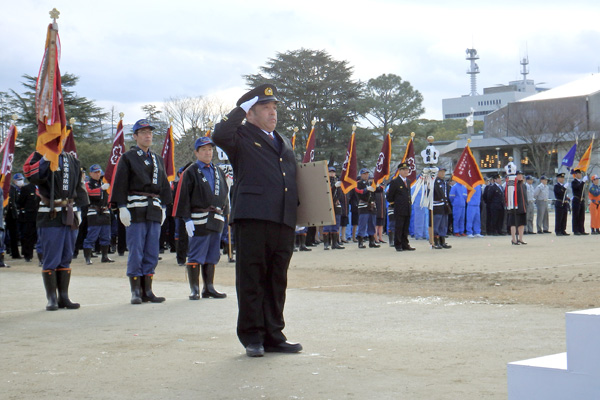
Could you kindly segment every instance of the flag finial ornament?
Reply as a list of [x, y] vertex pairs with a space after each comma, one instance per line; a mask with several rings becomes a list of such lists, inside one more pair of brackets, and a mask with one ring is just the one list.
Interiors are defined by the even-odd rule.
[[296, 133], [300, 130], [299, 129], [298, 127], [294, 127], [293, 129], [294, 133]]
[[428, 136], [427, 139], [427, 140], [431, 145], [434, 141], [434, 137], [432, 136]]
[[120, 119], [122, 120], [124, 116], [124, 114], [125, 113], [121, 112], [119, 114]]
[[73, 126], [76, 120], [74, 117], [71, 117], [69, 120], [69, 122], [71, 125], [72, 126]]
[[14, 124], [16, 122], [18, 118], [17, 114], [12, 114], [11, 118], [13, 121]]
[[207, 124], [208, 128], [211, 129], [213, 128], [214, 124], [215, 123], [211, 120], [209, 120]]
[[467, 139], [467, 144], [470, 144], [472, 140], [471, 139]]
[[410, 133], [411, 138], [414, 138], [415, 137], [415, 133], [413, 132]]
[[56, 22], [56, 19], [58, 19], [60, 14], [60, 12], [55, 8], [53, 8], [49, 13], [50, 17]]
[[352, 131], [355, 132], [357, 128], [357, 126], [355, 125], [352, 126]]
[[317, 121], [316, 122], [316, 118], [313, 118], [312, 122], [311, 120], [311, 125], [314, 127], [315, 126]]
[[389, 127], [388, 132], [390, 135], [393, 131], [393, 129], [391, 128], [390, 129]]

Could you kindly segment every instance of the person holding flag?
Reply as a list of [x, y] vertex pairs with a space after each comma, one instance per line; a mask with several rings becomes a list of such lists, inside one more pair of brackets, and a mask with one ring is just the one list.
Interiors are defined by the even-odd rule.
[[[123, 124], [124, 113], [119, 113], [120, 119], [117, 125], [116, 134], [113, 140], [113, 144], [111, 152], [105, 171], [103, 179], [105, 183], [111, 184], [116, 170], [116, 166], [121, 156], [125, 151], [125, 146]], [[113, 215], [111, 222], [112, 228], [111, 247], [116, 247], [119, 256], [123, 256], [126, 250], [126, 229], [118, 217], [118, 209], [112, 209]], [[114, 248], [111, 250], [114, 252]]]
[[166, 206], [172, 203], [172, 195], [162, 158], [150, 150], [153, 140], [153, 132], [155, 128], [145, 118], [136, 122], [133, 127], [133, 138], [137, 144], [120, 157], [114, 176], [109, 202], [115, 204], [119, 210], [119, 218], [127, 230], [127, 245], [129, 252], [127, 264], [127, 274], [129, 278], [132, 296], [130, 304], [140, 304], [146, 301], [157, 303], [165, 301], [165, 297], [159, 297], [154, 294], [152, 289], [153, 279], [159, 256], [159, 246], [160, 228], [166, 217]]
[[576, 169], [572, 171], [573, 179], [571, 183], [572, 195], [572, 230], [575, 236], [588, 235], [584, 228], [585, 222], [585, 214], [586, 202], [583, 194], [585, 185], [588, 180], [588, 176], [583, 176], [581, 169]]
[[455, 234], [460, 233], [464, 235], [464, 205], [466, 201], [466, 228], [468, 237], [481, 237], [480, 206], [482, 194], [481, 187], [485, 182], [469, 146], [470, 140], [469, 139], [456, 165], [452, 178], [457, 183], [450, 192], [455, 194], [453, 207], [454, 211]]
[[556, 236], [567, 236], [571, 235], [566, 232], [568, 212], [570, 208], [569, 204], [570, 200], [567, 194], [567, 185], [565, 182], [565, 173], [558, 173], [556, 176], [557, 181], [553, 187], [555, 198], [555, 232]]
[[38, 186], [41, 203], [37, 217], [37, 225], [43, 256], [42, 274], [48, 302], [46, 310], [53, 311], [59, 308], [76, 309], [81, 305], [71, 302], [68, 295], [74, 244], [80, 220], [79, 207], [86, 206], [89, 202], [83, 183], [79, 161], [72, 155], [63, 151], [67, 136], [66, 121], [59, 66], [60, 52], [60, 42], [56, 20], [59, 13], [55, 8], [50, 14], [55, 21], [48, 26], [45, 51], [36, 86], [36, 114], [38, 126], [38, 135], [36, 149], [26, 160], [23, 168], [25, 175], [30, 182]]
[[177, 188], [173, 210], [173, 216], [184, 220], [186, 232], [189, 237], [187, 271], [191, 292], [189, 300], [200, 300], [199, 279], [201, 271], [203, 281], [202, 298], [225, 298], [226, 294], [217, 291], [214, 287], [215, 266], [220, 258], [220, 240], [225, 221], [225, 216], [228, 212], [228, 195], [229, 191], [224, 172], [212, 163], [214, 144], [209, 135], [196, 139], [194, 146], [194, 151], [197, 161], [184, 170]]

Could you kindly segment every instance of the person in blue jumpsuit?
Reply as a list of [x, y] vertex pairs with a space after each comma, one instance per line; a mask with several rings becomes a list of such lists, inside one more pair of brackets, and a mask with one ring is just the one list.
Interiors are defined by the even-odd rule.
[[111, 186], [107, 183], [102, 183], [102, 170], [99, 164], [95, 164], [90, 167], [89, 172], [90, 179], [86, 183], [86, 187], [90, 201], [87, 212], [88, 224], [87, 234], [83, 243], [83, 248], [84, 256], [87, 266], [92, 264], [91, 256], [92, 250], [97, 240], [99, 240], [102, 254], [101, 263], [110, 263], [115, 261], [108, 257], [111, 238], [111, 213], [108, 206], [108, 199], [109, 195], [106, 190]]
[[228, 209], [228, 187], [224, 172], [212, 163], [214, 144], [210, 137], [200, 137], [195, 142], [194, 151], [197, 161], [192, 164], [182, 173], [175, 197], [175, 204], [173, 208], [173, 216], [181, 219], [185, 224], [186, 232], [189, 238], [187, 270], [191, 293], [188, 299], [197, 301], [200, 297], [199, 278], [201, 271], [203, 280], [202, 298], [225, 298], [226, 294], [217, 291], [214, 287], [215, 266], [220, 258], [220, 241]]
[[129, 254], [127, 264], [127, 276], [129, 277], [132, 295], [131, 304], [140, 304], [147, 301], [158, 303], [165, 301], [165, 297], [158, 297], [153, 293], [152, 286], [155, 271], [159, 258], [159, 248], [161, 225], [166, 217], [166, 208], [172, 201], [171, 188], [166, 176], [163, 159], [149, 149], [152, 144], [154, 128], [147, 120], [143, 119], [136, 122], [133, 127], [133, 138], [137, 144], [119, 158], [113, 181], [110, 202], [118, 206], [120, 222], [126, 227], [126, 237]]
[[[429, 240], [429, 216], [430, 212], [428, 208], [421, 206], [422, 192], [421, 188], [417, 193], [413, 205], [412, 203], [414, 218], [414, 236], [415, 240]], [[412, 192], [414, 193], [415, 186], [413, 185]]]
[[477, 185], [474, 189], [474, 192], [470, 199], [467, 203], [466, 216], [466, 223], [467, 235], [469, 238], [478, 237], [484, 237], [481, 233], [481, 209], [482, 187], [481, 185]]
[[456, 182], [452, 187], [450, 191], [449, 198], [452, 206], [453, 220], [453, 228], [454, 236], [466, 236], [465, 231], [465, 218], [466, 208], [467, 190], [465, 186], [458, 182]]

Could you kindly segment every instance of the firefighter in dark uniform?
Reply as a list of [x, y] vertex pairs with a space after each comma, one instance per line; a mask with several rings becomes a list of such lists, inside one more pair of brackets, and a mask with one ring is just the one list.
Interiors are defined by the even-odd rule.
[[277, 94], [275, 86], [264, 84], [248, 92], [238, 100], [237, 105], [215, 128], [213, 136], [214, 143], [226, 152], [233, 167], [234, 177], [231, 220], [235, 227], [236, 259], [236, 286], [239, 309], [237, 327], [238, 338], [246, 348], [246, 354], [251, 357], [261, 357], [266, 352], [298, 353], [303, 347], [298, 343], [289, 343], [282, 331], [285, 325], [283, 314], [286, 293], [288, 265], [293, 254], [298, 200], [296, 181], [296, 160], [290, 141], [275, 131], [277, 120]]
[[566, 232], [568, 212], [570, 207], [569, 203], [570, 201], [569, 197], [566, 195], [567, 189], [565, 186], [565, 173], [560, 173], [556, 175], [557, 182], [554, 186], [555, 206], [555, 232], [556, 236], [569, 236], [570, 234]]
[[24, 165], [24, 171], [27, 179], [38, 187], [41, 201], [37, 216], [37, 224], [40, 243], [42, 247], [43, 259], [42, 274], [48, 302], [46, 309], [51, 311], [60, 308], [75, 309], [79, 308], [80, 304], [71, 302], [68, 295], [71, 270], [70, 265], [72, 260], [74, 243], [77, 235], [79, 222], [81, 222], [80, 207], [85, 206], [89, 203], [88, 196], [83, 184], [79, 162], [73, 155], [63, 152], [58, 156], [58, 168], [53, 173], [50, 168], [50, 162], [39, 153], [35, 152], [29, 156]]
[[328, 168], [330, 187], [330, 192], [334, 208], [334, 212], [336, 220], [336, 224], [332, 225], [323, 226], [323, 235], [324, 249], [329, 251], [329, 243], [332, 249], [343, 249], [345, 248], [339, 244], [339, 232], [341, 220], [342, 206], [340, 199], [344, 194], [341, 188], [341, 182], [338, 181], [336, 177], [336, 170], [333, 166]]
[[585, 185], [588, 180], [587, 174], [582, 180], [582, 170], [577, 169], [572, 172], [574, 178], [571, 184], [573, 198], [572, 199], [572, 228], [574, 235], [588, 235], [584, 228], [585, 222], [585, 216], [586, 200], [583, 195]]
[[16, 203], [20, 193], [21, 188], [24, 186], [24, 177], [21, 173], [17, 173], [12, 176], [12, 181], [9, 188], [9, 200], [6, 209], [6, 219], [5, 217], [6, 230], [8, 234], [10, 242], [10, 248], [9, 248], [12, 259], [21, 259], [19, 248], [19, 239], [20, 235], [18, 219], [18, 207]]
[[[188, 236], [185, 227], [185, 221], [178, 217], [175, 217], [175, 231], [174, 236], [176, 251], [176, 261], [179, 266], [185, 266], [186, 264], [188, 248]], [[175, 197], [175, 193], [177, 193], [179, 183], [181, 182], [181, 176], [183, 172], [192, 163], [188, 163], [186, 166], [182, 167], [178, 170], [176, 178], [173, 184], [173, 197]]]
[[34, 248], [37, 241], [37, 235], [36, 222], [39, 205], [39, 198], [36, 193], [36, 186], [30, 182], [23, 186], [17, 199], [17, 206], [19, 210], [19, 216], [18, 218], [21, 230], [21, 235], [22, 253], [26, 262], [32, 261]]
[[359, 248], [367, 248], [364, 244], [364, 240], [368, 235], [369, 245], [370, 248], [377, 248], [381, 246], [375, 243], [375, 223], [371, 224], [371, 213], [375, 210], [375, 206], [373, 193], [377, 190], [382, 190], [378, 187], [377, 189], [372, 187], [369, 182], [369, 170], [365, 168], [360, 170], [360, 178], [355, 189], [358, 200], [358, 207], [359, 221], [357, 237]]
[[156, 303], [163, 302], [166, 298], [155, 296], [152, 289], [153, 276], [158, 262], [159, 254], [159, 241], [161, 226], [166, 217], [166, 206], [172, 203], [172, 193], [165, 171], [163, 159], [158, 155], [149, 150], [152, 143], [154, 127], [146, 120], [142, 119], [135, 123], [133, 129], [133, 137], [137, 144], [119, 158], [113, 181], [110, 202], [116, 204], [119, 209], [119, 217], [126, 229], [127, 246], [129, 253], [127, 265], [127, 276], [129, 277], [132, 295], [131, 304], [140, 304], [147, 301]]
[[394, 246], [397, 251], [402, 251], [406, 250], [411, 251], [415, 249], [409, 245], [408, 234], [409, 236], [409, 227], [412, 207], [411, 202], [411, 183], [409, 178], [410, 166], [405, 162], [398, 165], [399, 172], [399, 176], [391, 181], [386, 197], [390, 205], [394, 209], [393, 213], [395, 220]]
[[111, 213], [108, 206], [108, 195], [107, 190], [111, 185], [107, 183], [102, 184], [102, 170], [99, 164], [95, 164], [90, 167], [89, 172], [90, 178], [86, 184], [86, 187], [90, 201], [87, 213], [88, 225], [87, 234], [84, 240], [83, 247], [85, 260], [87, 265], [91, 265], [92, 250], [97, 240], [99, 239], [102, 256], [101, 263], [110, 263], [115, 261], [108, 257], [108, 253], [111, 239]]
[[228, 186], [224, 172], [212, 163], [214, 144], [210, 137], [201, 137], [196, 140], [194, 153], [198, 161], [189, 166], [183, 173], [179, 182], [173, 209], [173, 216], [180, 218], [185, 222], [186, 233], [189, 237], [187, 271], [191, 291], [190, 300], [196, 300], [200, 299], [199, 282], [200, 271], [203, 281], [202, 298], [225, 298], [227, 294], [216, 291], [213, 285], [216, 265], [220, 257], [220, 239], [228, 209]]
[[434, 183], [433, 200], [433, 217], [434, 239], [434, 249], [448, 249], [453, 247], [445, 243], [445, 238], [448, 232], [448, 216], [450, 208], [450, 202], [449, 204], [447, 183], [444, 178], [446, 172], [446, 168], [442, 167], [439, 171]]

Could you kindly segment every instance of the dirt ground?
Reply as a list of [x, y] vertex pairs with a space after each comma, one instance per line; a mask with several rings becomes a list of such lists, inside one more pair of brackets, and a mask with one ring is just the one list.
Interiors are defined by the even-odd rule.
[[82, 304], [81, 310], [45, 312], [45, 297], [38, 264], [6, 259], [13, 268], [0, 270], [0, 392], [5, 399], [65, 398], [122, 399], [187, 398], [258, 399], [506, 399], [506, 363], [565, 351], [564, 312], [600, 307], [600, 260], [594, 255], [600, 240], [599, 235], [559, 237], [538, 234], [525, 236], [527, 246], [511, 246], [509, 237], [449, 238], [450, 250], [432, 250], [425, 241], [410, 241], [417, 251], [398, 253], [386, 244], [378, 249], [358, 249], [356, 244], [347, 244], [345, 250], [323, 250], [322, 246], [294, 254], [290, 268], [286, 318], [288, 339], [302, 342], [305, 351], [295, 355], [268, 355], [261, 359], [249, 359], [234, 334], [237, 311], [234, 283], [234, 268], [224, 256], [217, 268], [216, 287], [228, 293], [228, 299], [189, 301], [185, 269], [176, 265], [174, 254], [165, 253], [157, 269], [155, 292], [168, 298], [164, 304], [129, 305], [129, 286], [125, 274], [125, 257], [114, 256], [116, 263], [86, 266], [81, 258], [73, 261], [71, 299]]

